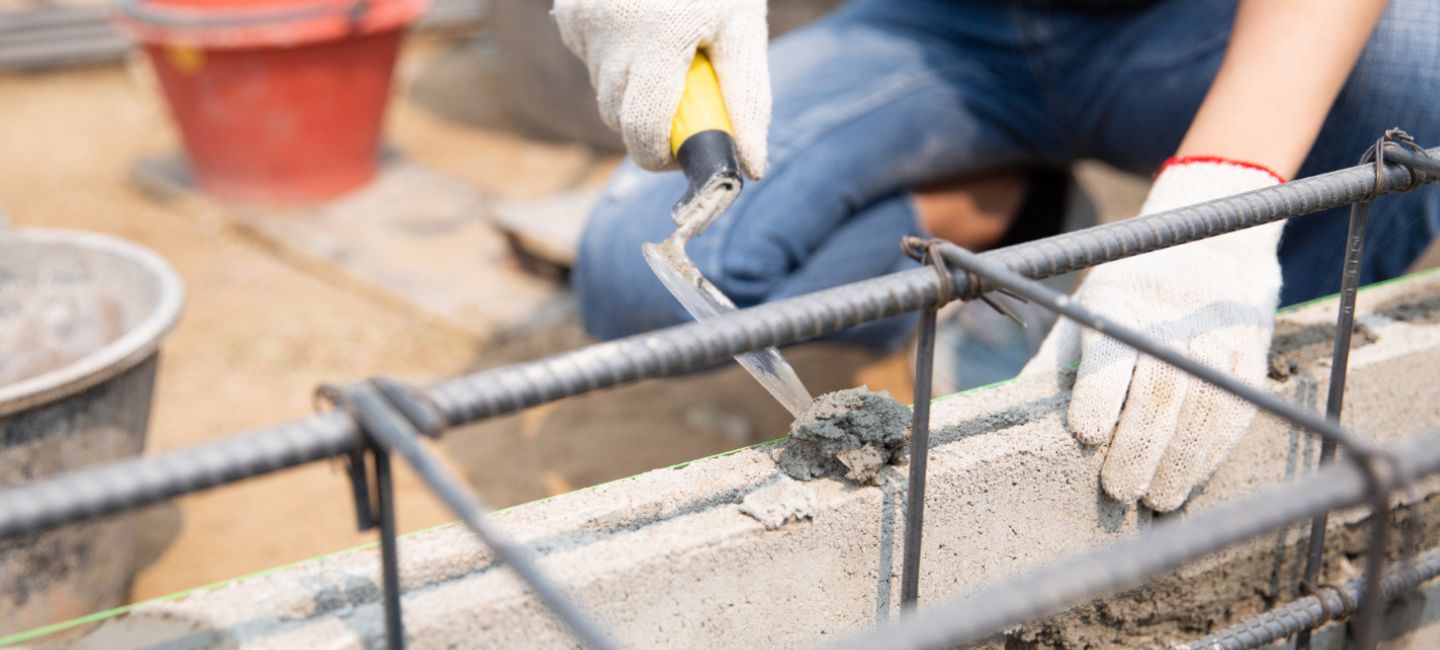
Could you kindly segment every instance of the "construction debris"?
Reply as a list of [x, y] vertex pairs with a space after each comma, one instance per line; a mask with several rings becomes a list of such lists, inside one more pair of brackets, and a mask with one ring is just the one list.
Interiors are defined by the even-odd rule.
[[754, 518], [763, 524], [767, 530], [774, 530], [790, 522], [813, 519], [818, 502], [816, 494], [813, 490], [788, 476], [781, 474], [774, 481], [746, 495], [739, 506], [741, 512]]

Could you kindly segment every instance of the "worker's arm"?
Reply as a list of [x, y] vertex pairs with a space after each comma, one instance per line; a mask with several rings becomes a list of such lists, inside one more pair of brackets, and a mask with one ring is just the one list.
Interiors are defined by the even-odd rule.
[[[1141, 214], [1159, 212], [1277, 184], [1297, 172], [1384, 7], [1381, 0], [1246, 0], [1241, 4], [1222, 67], [1175, 156], [1159, 172]], [[1065, 321], [1058, 325], [1026, 372], [1064, 372], [1079, 362], [1066, 424], [1083, 444], [1109, 443], [1100, 481], [1106, 492], [1121, 502], [1140, 501], [1161, 512], [1175, 509], [1218, 468], [1255, 415], [1256, 408], [1156, 360], [1142, 357], [1118, 342]], [[1263, 383], [1281, 283], [1277, 248], [1284, 224], [1273, 223], [1097, 267], [1078, 291], [1076, 299], [1095, 311], [1140, 330], [1199, 361], [1255, 386]]]
[[766, 0], [556, 0], [553, 12], [566, 46], [587, 64], [601, 115], [607, 124], [621, 134], [630, 156], [641, 166], [652, 171], [676, 167], [670, 145], [670, 128], [684, 91], [686, 75], [697, 49], [705, 50], [715, 70], [733, 129], [738, 156], [745, 173], [755, 179], [763, 174], [766, 161], [766, 138], [772, 108], [767, 55]]
[[1312, 146], [1331, 107], [1386, 5], [1386, 0], [1246, 0], [1240, 4], [1228, 49], [1218, 74], [1178, 150], [1176, 156], [1215, 156], [1263, 165], [1286, 179], [1294, 176]]

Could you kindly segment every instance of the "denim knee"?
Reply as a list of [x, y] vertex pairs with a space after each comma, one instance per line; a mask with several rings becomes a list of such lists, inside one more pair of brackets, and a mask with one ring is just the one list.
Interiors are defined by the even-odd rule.
[[[1312, 150], [1298, 176], [1303, 177], [1353, 165], [1387, 128], [1399, 126], [1411, 133], [1422, 146], [1440, 145], [1440, 113], [1432, 109], [1433, 98], [1440, 94], [1440, 70], [1414, 62], [1440, 59], [1440, 6], [1428, 0], [1392, 0], [1335, 103]], [[1421, 188], [1410, 193], [1379, 198], [1371, 208], [1360, 282], [1369, 284], [1402, 274], [1440, 231], [1440, 189]], [[1285, 276], [1281, 304], [1289, 304], [1337, 292], [1345, 248], [1349, 208], [1340, 208], [1295, 219], [1288, 223], [1279, 249]]]
[[650, 270], [641, 253], [641, 243], [661, 241], [673, 232], [669, 209], [686, 187], [683, 177], [677, 173], [655, 173], [644, 171], [627, 160], [615, 175], [592, 211], [583, 231], [571, 280], [576, 292], [582, 324], [592, 336], [608, 340], [685, 322], [688, 316]]

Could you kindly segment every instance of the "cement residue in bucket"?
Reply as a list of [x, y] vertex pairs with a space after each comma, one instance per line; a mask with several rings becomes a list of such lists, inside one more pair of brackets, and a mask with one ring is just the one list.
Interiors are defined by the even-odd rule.
[[866, 386], [832, 392], [817, 397], [809, 409], [791, 425], [789, 442], [779, 450], [777, 459], [780, 469], [792, 478], [804, 481], [826, 476], [842, 476], [858, 483], [877, 484], [884, 467], [902, 462], [908, 441], [911, 416], [910, 409], [891, 398], [886, 391], [872, 392]]
[[95, 351], [119, 337], [125, 326], [123, 310], [112, 297], [103, 294], [103, 286], [91, 273], [72, 260], [39, 260], [41, 269], [25, 269], [23, 274], [13, 269], [0, 269], [0, 348], [9, 351], [0, 362], [0, 385], [32, 377], [60, 367]]

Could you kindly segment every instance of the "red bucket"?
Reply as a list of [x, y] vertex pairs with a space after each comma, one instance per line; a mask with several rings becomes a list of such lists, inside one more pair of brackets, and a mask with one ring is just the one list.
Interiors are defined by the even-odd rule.
[[121, 0], [115, 22], [143, 44], [181, 130], [190, 170], [202, 190], [222, 198], [246, 203], [290, 204], [331, 198], [361, 186], [373, 178], [378, 164], [381, 126], [402, 31], [426, 10], [427, 0]]

